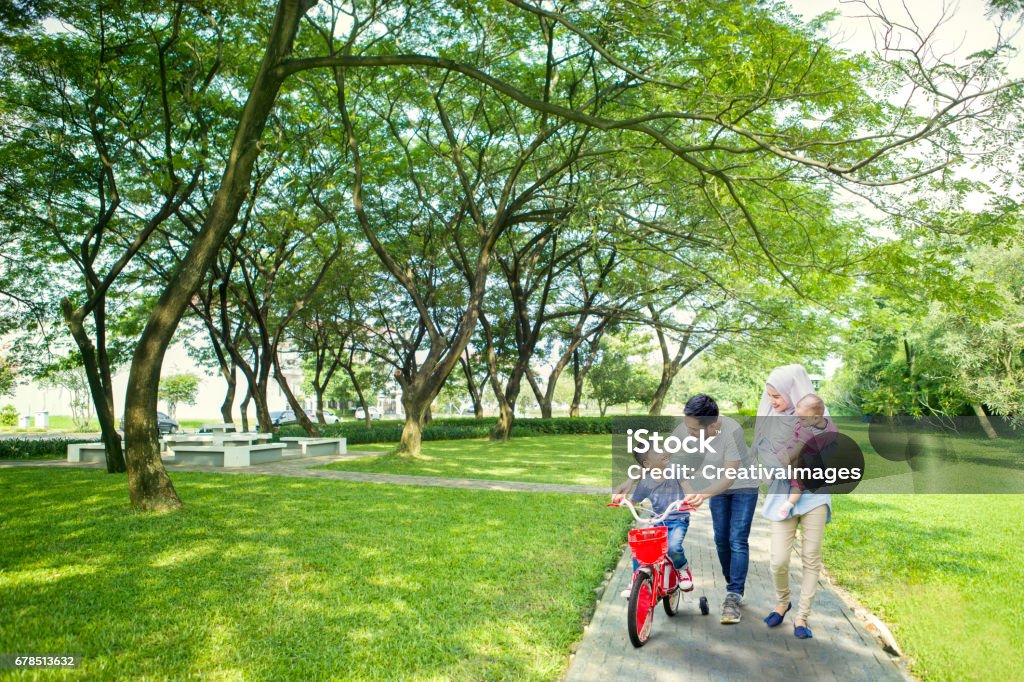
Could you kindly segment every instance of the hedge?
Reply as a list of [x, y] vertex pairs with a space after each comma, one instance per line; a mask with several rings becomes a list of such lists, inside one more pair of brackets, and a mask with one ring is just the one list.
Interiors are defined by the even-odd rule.
[[64, 438], [54, 437], [52, 438], [8, 438], [0, 439], [0, 459], [13, 460], [26, 460], [65, 457], [67, 452], [67, 445], [72, 444], [98, 442], [96, 438]]
[[[512, 436], [572, 434], [611, 434], [611, 417], [573, 417], [569, 418], [518, 418], [513, 425]], [[370, 428], [352, 422], [318, 426], [322, 437], [345, 437], [349, 445], [365, 443], [399, 442], [403, 424], [390, 419], [388, 423], [374, 422]], [[470, 418], [454, 418], [436, 419], [423, 429], [422, 437], [424, 441], [466, 439], [487, 437], [492, 431], [497, 421], [496, 417], [477, 419]], [[280, 427], [279, 436], [304, 436], [305, 432], [297, 424]]]

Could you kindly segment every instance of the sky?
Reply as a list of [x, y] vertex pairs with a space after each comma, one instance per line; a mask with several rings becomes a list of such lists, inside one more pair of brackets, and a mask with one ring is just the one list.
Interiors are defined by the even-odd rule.
[[[1003, 36], [1018, 51], [1007, 60], [1007, 79], [1024, 79], [1024, 28], [1019, 18], [1004, 19], [989, 15], [987, 2], [981, 0], [866, 0], [872, 8], [879, 9], [895, 23], [918, 26], [921, 33], [935, 32], [930, 42], [934, 53], [944, 55], [944, 60], [955, 64], [965, 62], [970, 54], [995, 45], [1000, 27]], [[869, 13], [862, 0], [786, 0], [794, 12], [806, 20], [834, 10], [840, 14], [829, 23], [833, 44], [854, 52], [875, 53], [882, 43], [877, 35], [880, 27], [879, 21], [865, 17]], [[982, 167], [962, 166], [954, 171], [956, 175], [996, 184], [996, 170]], [[862, 215], [883, 221], [884, 215], [862, 200], [840, 190], [840, 198], [852, 203]], [[991, 200], [987, 195], [976, 193], [966, 199], [964, 209], [975, 211], [985, 210]], [[1024, 191], [1018, 183], [1010, 192], [1018, 202], [1024, 200]], [[931, 110], [930, 106], [924, 104], [923, 110]], [[923, 98], [912, 100], [923, 103]]]
[[[937, 0], [870, 0], [872, 7], [881, 7], [887, 16], [904, 24], [911, 16], [920, 28], [932, 28], [944, 12], [951, 18], [936, 31], [936, 48], [941, 52], [954, 51], [953, 61], [957, 61], [956, 55], [965, 56], [994, 44], [999, 18], [987, 16], [987, 3], [982, 0], [963, 0], [956, 2]], [[877, 27], [864, 17], [866, 11], [863, 3], [851, 0], [788, 0], [788, 4], [805, 20], [835, 9], [842, 14], [829, 24], [837, 44], [854, 51], [869, 52], [875, 48], [874, 31]], [[1003, 35], [1017, 34], [1011, 43], [1021, 51], [1009, 63], [1009, 76], [1017, 78], [1024, 77], [1024, 31], [1020, 31], [1016, 19], [1003, 22]]]

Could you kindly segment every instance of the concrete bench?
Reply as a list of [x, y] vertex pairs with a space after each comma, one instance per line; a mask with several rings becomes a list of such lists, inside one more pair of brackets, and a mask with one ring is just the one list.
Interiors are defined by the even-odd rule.
[[214, 435], [215, 440], [219, 439], [228, 440], [237, 440], [248, 439], [255, 443], [270, 443], [274, 435], [270, 433], [244, 432], [236, 432], [227, 434], [219, 435]]
[[211, 445], [260, 445], [265, 439], [260, 438], [257, 434], [226, 434], [224, 435], [215, 435], [212, 440]]
[[343, 454], [347, 453], [347, 440], [343, 438], [319, 438], [297, 437], [284, 437], [279, 440], [286, 445], [286, 456], [305, 456], [303, 457]]
[[285, 448], [284, 444], [242, 445], [227, 444], [217, 445], [195, 444], [182, 444], [175, 447], [174, 454], [174, 464], [180, 464], [231, 467], [242, 467], [278, 461], [282, 459]]
[[214, 434], [232, 433], [236, 432], [236, 428], [234, 424], [230, 423], [221, 423], [217, 424], [205, 424], [200, 427], [200, 431], [204, 433], [216, 433]]
[[179, 436], [172, 436], [165, 439], [165, 450], [172, 454], [176, 453], [182, 446], [206, 445], [211, 446], [249, 446], [269, 443], [273, 434], [239, 433], [231, 433], [229, 434], [214, 434]]
[[180, 446], [208, 445], [215, 445], [214, 437], [209, 435], [205, 436], [187, 435], [176, 435], [174, 436], [168, 436], [162, 439], [163, 447], [163, 451], [172, 456]]
[[106, 462], [105, 445], [101, 442], [91, 443], [69, 444], [67, 447], [67, 462]]

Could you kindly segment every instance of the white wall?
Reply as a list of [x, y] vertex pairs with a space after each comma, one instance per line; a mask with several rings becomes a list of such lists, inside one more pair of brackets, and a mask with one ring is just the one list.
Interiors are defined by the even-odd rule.
[[[177, 417], [181, 419], [199, 419], [215, 422], [221, 421], [220, 408], [227, 386], [219, 373], [210, 374], [210, 370], [198, 367], [180, 344], [169, 347], [165, 357], [162, 374], [192, 373], [201, 377], [197, 403], [193, 406], [178, 404]], [[70, 395], [65, 389], [44, 387], [34, 383], [18, 385], [13, 397], [0, 397], [0, 405], [13, 404], [21, 414], [32, 414], [37, 411], [47, 410], [51, 415], [71, 415]], [[129, 369], [126, 365], [114, 375], [114, 387], [115, 412], [119, 422], [123, 409]], [[287, 400], [275, 381], [271, 380], [268, 397], [270, 411], [281, 410], [287, 408]], [[244, 395], [246, 385], [243, 375], [239, 372], [234, 407], [236, 420], [240, 414], [239, 405]], [[289, 383], [293, 391], [300, 392], [302, 383], [298, 377], [288, 376]], [[255, 421], [255, 406], [250, 403], [249, 414], [251, 419]], [[160, 409], [166, 412], [166, 407], [161, 400]]]

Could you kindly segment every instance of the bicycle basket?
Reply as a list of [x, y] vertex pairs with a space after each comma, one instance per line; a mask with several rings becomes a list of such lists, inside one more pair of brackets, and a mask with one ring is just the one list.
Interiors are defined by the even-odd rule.
[[651, 564], [655, 563], [664, 557], [667, 553], [668, 546], [667, 539], [667, 528], [663, 526], [629, 530], [628, 535], [629, 545], [634, 558], [640, 563]]

